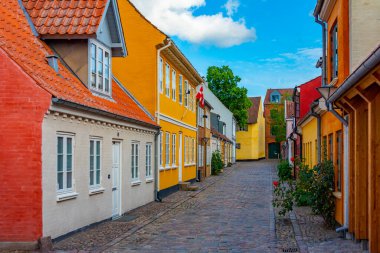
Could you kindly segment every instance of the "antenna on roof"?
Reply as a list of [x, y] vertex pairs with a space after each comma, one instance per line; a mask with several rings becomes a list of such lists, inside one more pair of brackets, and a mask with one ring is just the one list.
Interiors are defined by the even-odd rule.
[[50, 55], [46, 56], [46, 57], [48, 61], [49, 66], [53, 68], [55, 71], [56, 72], [58, 73], [58, 57], [55, 55]]

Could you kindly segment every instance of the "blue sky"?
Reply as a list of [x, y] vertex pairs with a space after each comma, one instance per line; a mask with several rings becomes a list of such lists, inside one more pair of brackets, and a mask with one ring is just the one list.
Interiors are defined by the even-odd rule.
[[218, 66], [227, 65], [238, 75], [243, 79], [240, 85], [248, 88], [248, 96], [264, 96], [267, 88], [278, 88], [293, 87], [320, 75], [320, 69], [315, 69], [315, 64], [321, 53], [321, 27], [315, 23], [312, 14], [316, 1], [312, 0], [294, 0], [290, 1], [274, 0], [131, 0], [144, 15], [171, 37], [195, 67], [201, 75], [206, 75], [208, 66], [214, 65]]

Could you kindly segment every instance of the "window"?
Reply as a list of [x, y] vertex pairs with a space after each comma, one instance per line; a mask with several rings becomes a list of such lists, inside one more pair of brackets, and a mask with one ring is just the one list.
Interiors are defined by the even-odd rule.
[[91, 139], [90, 142], [90, 176], [89, 174], [90, 180], [90, 188], [93, 188], [100, 187], [100, 182], [101, 162], [101, 140], [93, 139]]
[[329, 155], [328, 159], [333, 162], [334, 162], [333, 157], [333, 151], [334, 153], [333, 146], [333, 134], [331, 134], [328, 136], [329, 146]]
[[331, 80], [337, 77], [338, 75], [338, 28], [336, 23], [332, 29], [330, 37], [331, 37]]
[[188, 107], [189, 99], [189, 93], [188, 95], [189, 87], [188, 82], [189, 81], [185, 80], [185, 94], [184, 101], [185, 107]]
[[271, 102], [275, 103], [279, 103], [280, 101], [280, 96], [278, 95], [272, 95], [271, 98]]
[[161, 130], [160, 135], [159, 145], [160, 151], [160, 167], [162, 167], [163, 163], [163, 133]]
[[172, 97], [173, 101], [176, 101], [176, 72], [173, 68], [172, 73]]
[[168, 132], [166, 132], [166, 136], [165, 149], [165, 154], [166, 166], [168, 167], [170, 164], [170, 133]]
[[184, 139], [184, 143], [185, 141], [184, 150], [184, 156], [185, 164], [188, 164], [188, 138], [186, 135]]
[[179, 103], [182, 104], [183, 100], [183, 76], [181, 75], [179, 75]]
[[110, 50], [101, 45], [93, 40], [91, 40], [90, 45], [90, 68], [91, 72], [90, 79], [90, 88], [95, 91], [107, 94], [110, 94], [111, 90], [110, 81], [111, 70], [110, 69], [110, 63], [111, 55]]
[[209, 146], [207, 146], [207, 165], [210, 165], [211, 163], [211, 147]]
[[172, 134], [172, 165], [175, 166], [176, 164], [176, 134]]
[[191, 159], [192, 164], [195, 164], [196, 148], [195, 144], [195, 140], [196, 139], [192, 138], [192, 159], [191, 157], [192, 161]]
[[151, 178], [152, 176], [152, 145], [151, 143], [147, 143], [146, 146], [146, 178]]
[[204, 116], [204, 112], [203, 108], [199, 107], [198, 108], [198, 125], [202, 127], [204, 126], [204, 119], [203, 114]]
[[206, 122], [206, 128], [210, 129], [210, 113], [207, 109], [206, 111], [206, 117], [207, 115]]
[[337, 163], [336, 161], [337, 167], [337, 175], [336, 184], [336, 188], [338, 192], [341, 192], [341, 178], [342, 164], [343, 146], [342, 131], [338, 131], [336, 134], [337, 156]]
[[165, 92], [166, 96], [170, 97], [170, 84], [171, 86], [170, 81], [170, 68], [169, 64], [166, 63], [166, 69], [165, 73], [166, 77], [165, 82]]
[[73, 137], [65, 135], [59, 135], [57, 138], [57, 187], [58, 193], [63, 193], [72, 191], [73, 185], [73, 173], [72, 175], [73, 169]]
[[138, 165], [139, 167], [139, 143], [132, 143], [131, 148], [132, 148], [131, 153], [131, 164], [132, 180], [138, 180], [139, 176]]
[[160, 91], [162, 94], [163, 90], [163, 60], [164, 59], [160, 58], [159, 63], [159, 77]]
[[203, 167], [203, 155], [202, 148], [203, 150], [203, 145], [198, 145], [198, 165], [199, 167]]

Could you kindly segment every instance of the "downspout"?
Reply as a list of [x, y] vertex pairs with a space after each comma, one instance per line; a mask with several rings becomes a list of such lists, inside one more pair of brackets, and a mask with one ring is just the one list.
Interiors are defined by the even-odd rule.
[[319, 16], [315, 16], [315, 22], [321, 25], [322, 27], [322, 51], [323, 49], [322, 56], [322, 86], [324, 86], [327, 84], [326, 69], [326, 27], [325, 22], [324, 22], [317, 17]]
[[158, 182], [159, 174], [158, 176], [159, 170], [158, 172], [159, 160], [159, 155], [160, 155], [158, 150], [159, 150], [158, 146], [160, 135], [160, 130], [158, 130], [155, 134], [155, 141], [156, 145], [154, 145], [155, 149], [155, 165], [154, 178], [155, 176], [154, 185], [154, 197], [155, 201], [160, 202], [162, 202], [162, 200], [158, 194], [159, 185]]
[[[156, 112], [157, 124], [160, 125], [160, 93], [161, 95], [160, 88], [160, 81], [159, 77], [160, 65], [160, 53], [165, 49], [171, 46], [172, 42], [169, 38], [168, 40], [168, 44], [161, 48], [157, 50], [157, 96], [156, 101], [157, 99], [157, 106], [156, 104], [157, 110]], [[160, 163], [159, 165], [159, 160], [161, 156], [159, 144], [160, 144], [159, 138], [160, 132], [158, 132], [158, 136], [157, 134], [155, 138], [156, 140], [156, 151], [155, 172], [155, 200], [161, 202], [162, 200], [159, 195], [159, 169]], [[162, 78], [164, 78], [163, 75]]]

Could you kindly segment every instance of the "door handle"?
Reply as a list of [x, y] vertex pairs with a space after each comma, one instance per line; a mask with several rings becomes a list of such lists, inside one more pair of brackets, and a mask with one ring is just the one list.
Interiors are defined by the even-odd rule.
[[116, 191], [117, 189], [117, 187], [113, 187], [112, 190], [112, 191]]

